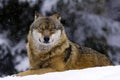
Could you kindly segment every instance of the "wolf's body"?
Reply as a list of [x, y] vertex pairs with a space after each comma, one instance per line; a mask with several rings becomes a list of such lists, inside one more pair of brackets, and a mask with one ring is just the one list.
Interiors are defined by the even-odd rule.
[[30, 28], [30, 30], [28, 36], [27, 50], [30, 63], [30, 69], [24, 72], [22, 72], [16, 75], [23, 76], [33, 74], [41, 74], [49, 72], [62, 71], [74, 69], [80, 69], [89, 67], [104, 66], [111, 65], [110, 61], [109, 61], [105, 55], [101, 54], [96, 51], [86, 47], [80, 46], [70, 41], [67, 37], [65, 33], [64, 28], [60, 22], [60, 18], [59, 15], [56, 14], [52, 16], [48, 17], [43, 17], [38, 14], [40, 13], [37, 13], [35, 17], [35, 21], [32, 24]]

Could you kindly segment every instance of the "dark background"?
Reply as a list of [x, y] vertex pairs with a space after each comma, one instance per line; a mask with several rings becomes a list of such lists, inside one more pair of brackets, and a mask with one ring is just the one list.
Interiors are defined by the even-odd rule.
[[27, 54], [25, 46], [27, 41], [27, 32], [28, 34], [30, 24], [32, 23], [34, 19], [34, 15], [35, 11], [39, 11], [42, 15], [47, 16], [53, 14], [57, 12], [61, 14], [62, 19], [61, 21], [64, 26], [65, 26], [66, 32], [70, 40], [84, 46], [90, 47], [108, 56], [108, 57], [112, 62], [113, 64], [118, 65], [120, 64], [120, 22], [119, 24], [120, 18], [120, 9], [119, 4], [120, 6], [120, 0], [0, 0], [0, 76], [4, 76], [13, 74], [28, 69], [29, 65]]

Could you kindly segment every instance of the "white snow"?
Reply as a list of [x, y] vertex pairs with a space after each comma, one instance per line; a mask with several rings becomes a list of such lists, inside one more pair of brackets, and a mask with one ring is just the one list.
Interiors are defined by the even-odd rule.
[[31, 7], [35, 5], [38, 1], [39, 0], [19, 0], [19, 4], [20, 3], [28, 2]]
[[[15, 56], [13, 63], [14, 61], [15, 69], [18, 71], [24, 71], [29, 68], [29, 62], [28, 57], [24, 56], [18, 56], [20, 55], [24, 52], [21, 51], [26, 51], [26, 47], [24, 46], [26, 46], [26, 42], [25, 39], [21, 39], [21, 41], [17, 44], [14, 46], [11, 45], [11, 41], [7, 38], [7, 36], [9, 33], [9, 31], [5, 31], [1, 34], [0, 35], [0, 46], [2, 46], [2, 47], [5, 51], [3, 55], [2, 54], [1, 58], [8, 54], [9, 53], [7, 49], [6, 51], [7, 47], [10, 51], [13, 57], [14, 56], [16, 55], [16, 58]], [[2, 53], [0, 50], [0, 55]]]
[[44, 2], [41, 9], [42, 14], [45, 15], [46, 12], [50, 12], [53, 7], [55, 8], [56, 7], [56, 3], [60, 0], [44, 0]]
[[21, 53], [22, 50], [26, 50], [26, 43], [25, 39], [22, 39], [19, 43], [12, 48], [12, 55], [15, 55], [17, 53], [15, 51], [17, 50], [18, 53]]
[[13, 78], [13, 76], [9, 76], [2, 78], [0, 78], [0, 80], [120, 80], [120, 66], [107, 66], [105, 67], [97, 67], [84, 69], [78, 70], [72, 70], [61, 72], [56, 72], [48, 73], [40, 75], [31, 75], [22, 77], [18, 77], [14, 76]]
[[[14, 63], [20, 63], [16, 65], [15, 68], [17, 71], [25, 71], [29, 66], [29, 62], [28, 57], [24, 56], [25, 57], [21, 56], [19, 56], [19, 55], [15, 57]], [[22, 50], [26, 51], [26, 46], [25, 48], [26, 44], [26, 43], [24, 39], [23, 38], [20, 42], [11, 49], [12, 55], [15, 55], [17, 51], [18, 55], [19, 54], [23, 53], [21, 52]]]
[[[15, 66], [15, 69], [17, 69], [17, 71], [25, 71], [28, 67], [29, 69], [29, 62], [28, 57], [20, 58], [22, 57], [18, 56], [17, 59], [21, 59], [19, 61], [21, 62], [19, 64]], [[21, 60], [23, 61], [20, 61]]]

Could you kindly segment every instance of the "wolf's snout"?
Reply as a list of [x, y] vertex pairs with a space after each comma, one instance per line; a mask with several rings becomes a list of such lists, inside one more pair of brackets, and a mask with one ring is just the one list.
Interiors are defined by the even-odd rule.
[[49, 43], [50, 38], [48, 37], [50, 36], [45, 36], [44, 39], [44, 43]]

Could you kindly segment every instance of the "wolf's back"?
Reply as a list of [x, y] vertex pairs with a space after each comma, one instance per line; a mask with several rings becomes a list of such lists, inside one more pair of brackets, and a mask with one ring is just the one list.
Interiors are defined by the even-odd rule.
[[76, 60], [74, 63], [75, 64], [74, 67], [79, 68], [95, 67], [100, 66], [105, 66], [112, 65], [111, 61], [106, 57], [106, 55], [100, 53], [90, 48], [89, 48], [82, 46], [72, 43], [72, 46], [76, 46], [74, 48], [77, 48], [75, 49], [76, 50], [72, 49], [71, 53], [74, 54], [76, 54], [76, 56], [73, 55], [73, 59]]

